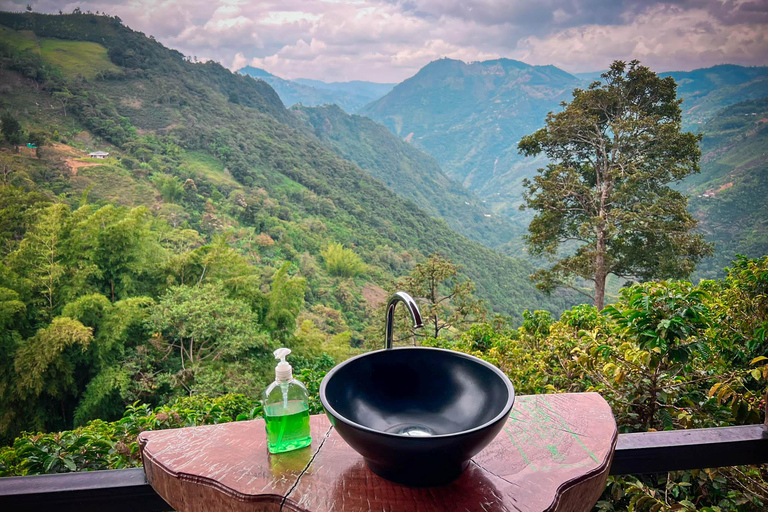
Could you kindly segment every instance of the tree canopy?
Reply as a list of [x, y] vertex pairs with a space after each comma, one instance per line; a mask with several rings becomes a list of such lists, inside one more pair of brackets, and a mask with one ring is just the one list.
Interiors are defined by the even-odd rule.
[[484, 318], [486, 310], [482, 300], [478, 300], [474, 295], [475, 285], [471, 281], [459, 279], [459, 267], [439, 254], [434, 252], [425, 262], [417, 264], [409, 275], [400, 280], [399, 286], [411, 293], [420, 303], [420, 308], [425, 325], [425, 335], [436, 338], [445, 336], [444, 330], [455, 330], [472, 321]]

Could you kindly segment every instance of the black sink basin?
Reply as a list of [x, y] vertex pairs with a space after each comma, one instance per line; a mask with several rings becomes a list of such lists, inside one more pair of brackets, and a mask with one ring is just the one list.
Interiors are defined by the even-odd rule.
[[350, 359], [331, 370], [323, 380], [320, 389], [321, 401], [331, 422], [344, 440], [364, 457], [370, 469], [384, 478], [411, 486], [428, 486], [445, 484], [459, 476], [472, 456], [484, 448], [501, 430], [511, 410], [514, 400], [514, 389], [508, 378], [497, 367], [470, 355], [441, 349], [416, 347], [388, 349], [372, 352]]

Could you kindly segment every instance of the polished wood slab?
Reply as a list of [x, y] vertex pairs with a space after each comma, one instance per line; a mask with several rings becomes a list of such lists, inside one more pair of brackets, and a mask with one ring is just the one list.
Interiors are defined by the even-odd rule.
[[390, 482], [372, 473], [365, 465], [362, 458], [340, 438], [324, 415], [311, 416], [312, 446], [286, 454], [270, 455], [267, 450], [264, 424], [262, 420], [141, 433], [139, 437], [147, 479], [156, 491], [179, 512], [201, 511], [268, 512], [283, 510], [300, 512], [361, 511], [399, 512], [404, 511], [586, 511], [591, 509], [604, 488], [617, 438], [616, 425], [609, 405], [596, 393], [518, 396], [505, 428], [488, 447], [474, 458], [462, 476], [448, 486], [428, 488], [410, 488]]

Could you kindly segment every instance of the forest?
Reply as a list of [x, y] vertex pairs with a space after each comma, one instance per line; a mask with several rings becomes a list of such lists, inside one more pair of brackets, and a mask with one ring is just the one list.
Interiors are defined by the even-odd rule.
[[[566, 289], [544, 294], [528, 278], [537, 269], [531, 262], [508, 257], [461, 235], [418, 205], [431, 202], [426, 194], [403, 200], [361, 167], [392, 175], [393, 183], [412, 183], [416, 167], [434, 165], [393, 142], [400, 159], [380, 159], [370, 145], [354, 146], [316, 130], [329, 117], [349, 131], [368, 130], [368, 136], [392, 142], [364, 121], [331, 111], [286, 108], [266, 83], [233, 74], [215, 62], [197, 63], [124, 26], [119, 18], [81, 13], [62, 16], [0, 13], [0, 78], [2, 82], [0, 168], [0, 477], [140, 466], [136, 437], [139, 431], [254, 419], [261, 416], [260, 391], [273, 379], [273, 349], [287, 345], [297, 375], [309, 388], [311, 413], [322, 413], [317, 387], [327, 371], [350, 356], [383, 345], [383, 304], [389, 293], [401, 289], [428, 299], [421, 310], [432, 320], [411, 342], [471, 353], [494, 364], [508, 374], [519, 394], [597, 391], [610, 403], [622, 433], [759, 423], [763, 420], [768, 382], [768, 259], [732, 255], [724, 278], [699, 281], [650, 279], [612, 287], [600, 311]], [[763, 467], [736, 467], [635, 477], [612, 477], [596, 510], [763, 510], [768, 502], [768, 475]], [[77, 66], [77, 52], [89, 52], [93, 65], [86, 72]], [[110, 154], [97, 162], [84, 156], [97, 148]], [[478, 221], [469, 215], [460, 223], [470, 227]]]
[[[712, 427], [758, 423], [763, 419], [768, 378], [768, 351], [765, 345], [768, 322], [768, 257], [751, 260], [743, 257], [734, 261], [723, 280], [703, 281], [696, 286], [686, 281], [650, 282], [622, 289], [619, 300], [602, 311], [585, 304], [565, 311], [558, 319], [547, 311], [527, 311], [518, 327], [498, 318], [488, 322], [467, 322], [456, 336], [424, 337], [420, 344], [467, 352], [491, 362], [507, 373], [520, 394], [597, 391], [610, 403], [621, 432]], [[152, 406], [148, 399], [157, 386], [128, 406], [116, 421], [92, 420], [73, 430], [51, 433], [29, 433], [16, 438], [11, 446], [0, 448], [0, 475], [23, 475], [140, 466], [136, 437], [140, 431], [253, 419], [261, 414], [261, 403], [246, 385], [241, 393], [215, 393], [216, 385], [224, 375], [211, 362], [198, 367], [199, 391], [190, 396], [181, 388], [174, 398], [167, 394], [162, 405]], [[733, 467], [684, 471], [638, 477], [612, 477], [595, 510], [763, 510], [768, 497], [764, 467]], [[304, 325], [296, 330], [297, 344], [306, 354], [298, 376], [309, 387], [311, 413], [322, 413], [317, 390], [324, 374], [344, 355], [344, 339], [331, 343], [319, 335], [303, 337]], [[86, 354], [98, 351], [101, 344], [90, 328], [70, 317], [59, 317], [54, 325], [74, 341], [64, 348], [55, 362], [62, 383], [77, 362], [88, 364]], [[145, 326], [159, 330], [172, 323], [180, 299], [186, 299], [185, 316], [203, 307], [183, 295], [190, 287], [175, 287], [162, 298], [151, 315], [145, 309]], [[241, 299], [226, 298], [213, 284], [198, 288], [197, 296], [216, 301], [214, 306], [234, 315], [250, 312]], [[151, 339], [144, 347], [122, 348], [131, 365], [141, 360], [141, 352], [161, 351], [183, 340], [165, 339], [160, 343]], [[167, 357], [157, 382], [163, 382], [168, 390], [182, 377], [180, 357]], [[218, 340], [223, 361], [236, 352], [258, 354], [258, 342], [237, 344], [235, 339]], [[39, 406], [52, 399], [45, 392], [63, 388], [26, 378], [23, 385], [42, 392]], [[2, 312], [21, 311], [22, 302], [4, 301]], [[24, 362], [34, 369], [34, 357], [22, 354]], [[192, 332], [197, 325], [178, 331], [178, 337]], [[102, 329], [115, 329], [104, 315]], [[132, 305], [134, 313], [152, 301]], [[81, 316], [89, 326], [95, 316], [91, 308], [91, 317]], [[134, 391], [145, 385], [133, 383]], [[86, 414], [88, 404], [78, 409]]]

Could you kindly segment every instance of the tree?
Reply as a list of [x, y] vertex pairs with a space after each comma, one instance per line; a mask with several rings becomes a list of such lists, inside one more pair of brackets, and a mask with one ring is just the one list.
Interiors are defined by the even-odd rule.
[[29, 143], [35, 146], [35, 153], [37, 158], [41, 158], [41, 149], [47, 142], [47, 135], [42, 131], [29, 131], [27, 139]]
[[291, 276], [287, 273], [292, 266], [291, 262], [286, 262], [274, 275], [270, 293], [268, 298], [269, 302], [269, 310], [266, 317], [266, 324], [272, 330], [275, 337], [284, 340], [288, 335], [292, 334], [296, 326], [296, 319], [304, 304], [304, 298], [306, 286], [306, 281], [303, 277]]
[[0, 118], [0, 130], [7, 141], [17, 150], [22, 141], [23, 136], [23, 132], [20, 122], [9, 112], [5, 112]]
[[13, 268], [19, 271], [28, 281], [35, 294], [33, 301], [39, 305], [44, 319], [52, 319], [60, 303], [60, 296], [62, 281], [66, 276], [67, 270], [63, 262], [64, 247], [62, 243], [65, 236], [64, 226], [69, 214], [69, 208], [63, 204], [55, 204], [41, 209], [36, 212], [36, 221], [26, 233], [17, 250], [11, 254], [10, 262]]
[[681, 130], [681, 101], [676, 98], [676, 83], [672, 77], [662, 78], [636, 61], [625, 63], [617, 60], [603, 76], [603, 82], [594, 82], [587, 90], [575, 89], [571, 103], [563, 103], [563, 111], [547, 115], [546, 126], [521, 140], [518, 147], [525, 156], [546, 155], [550, 162], [532, 181], [526, 180], [525, 206], [538, 212], [530, 224], [526, 242], [534, 256], [547, 255], [554, 263], [551, 268], [538, 271], [532, 276], [540, 289], [549, 290], [562, 286], [574, 287], [574, 277], [594, 281], [594, 305], [599, 308], [604, 306], [606, 277], [610, 274], [632, 279], [679, 278], [690, 275], [699, 260], [713, 251], [701, 235], [691, 234], [697, 222], [686, 210], [687, 197], [667, 186], [699, 171], [700, 152], [696, 135]]
[[93, 340], [89, 346], [87, 363], [91, 378], [81, 386], [78, 402], [73, 414], [75, 424], [83, 424], [89, 419], [119, 417], [126, 404], [143, 398], [154, 383], [154, 372], [146, 372], [136, 363], [147, 350], [143, 342], [150, 338], [148, 318], [155, 303], [150, 297], [133, 297], [113, 303], [106, 297], [100, 294], [81, 295], [62, 309], [62, 315], [78, 321], [93, 331]]
[[444, 258], [437, 252], [428, 257], [427, 261], [416, 265], [410, 275], [401, 280], [399, 285], [422, 302], [420, 308], [425, 325], [429, 327], [429, 336], [436, 338], [440, 337], [441, 331], [447, 328], [456, 328], [485, 315], [485, 309], [481, 300], [475, 298], [473, 294], [476, 286], [469, 280], [461, 281], [458, 276], [459, 268], [450, 261]]
[[153, 342], [159, 348], [165, 351], [168, 357], [178, 354], [178, 361], [181, 367], [177, 375], [180, 384], [191, 393], [191, 387], [196, 375], [203, 365], [226, 359], [233, 359], [251, 349], [265, 347], [264, 337], [257, 334], [255, 316], [245, 302], [227, 297], [227, 293], [221, 286], [212, 284], [203, 284], [195, 286], [179, 286], [170, 288], [153, 310], [149, 321], [153, 330], [157, 333]]
[[16, 164], [12, 157], [0, 155], [0, 185], [7, 185], [11, 184], [12, 177], [19, 172]]
[[[137, 288], [147, 288], [152, 282], [151, 275], [155, 270], [146, 262], [156, 260], [162, 257], [162, 251], [150, 229], [151, 217], [145, 207], [136, 207], [126, 214], [123, 210], [105, 208], [98, 211], [90, 222], [98, 221], [102, 210], [107, 210], [101, 219], [103, 223], [96, 233], [96, 245], [93, 252], [93, 262], [98, 266], [105, 287], [108, 286], [110, 300], [115, 301], [136, 292]], [[106, 223], [107, 218], [112, 222]]]
[[24, 409], [31, 417], [33, 410], [38, 429], [50, 420], [46, 416], [52, 414], [56, 409], [52, 405], [57, 404], [61, 412], [61, 421], [66, 423], [69, 413], [66, 400], [76, 394], [79, 374], [79, 364], [92, 339], [92, 330], [75, 320], [65, 317], [55, 317], [49, 326], [39, 329], [33, 337], [22, 343], [15, 356], [16, 385], [19, 397], [24, 400]]
[[47, 137], [44, 131], [30, 131], [28, 135], [28, 141], [39, 148], [47, 143]]
[[326, 269], [331, 275], [341, 277], [353, 277], [366, 271], [367, 267], [356, 253], [351, 249], [344, 248], [342, 244], [332, 243], [320, 252], [324, 260]]

